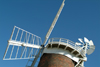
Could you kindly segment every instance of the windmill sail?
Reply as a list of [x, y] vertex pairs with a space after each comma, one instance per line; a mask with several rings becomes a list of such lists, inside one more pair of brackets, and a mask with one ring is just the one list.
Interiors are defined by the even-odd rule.
[[41, 43], [41, 38], [31, 33], [20, 28], [16, 26], [14, 26], [10, 39], [9, 41], [8, 39], [8, 45], [4, 55], [3, 60], [7, 60], [20, 59], [24, 59], [35, 58], [35, 56], [41, 47], [42, 46], [40, 46], [42, 42]]
[[[42, 45], [44, 46], [46, 43], [54, 27], [57, 21], [62, 10], [65, 4], [64, 2], [66, 1], [64, 0], [63, 1], [55, 17], [47, 33], [45, 37], [45, 39]], [[34, 60], [31, 65], [31, 67], [35, 67], [34, 66], [41, 52], [43, 51], [44, 47], [38, 52], [38, 53], [36, 58]]]
[[58, 19], [63, 8], [65, 4], [64, 2], [66, 1], [64, 0], [63, 1], [55, 17], [47, 33], [45, 37], [45, 39], [43, 45], [45, 45], [53, 29]]

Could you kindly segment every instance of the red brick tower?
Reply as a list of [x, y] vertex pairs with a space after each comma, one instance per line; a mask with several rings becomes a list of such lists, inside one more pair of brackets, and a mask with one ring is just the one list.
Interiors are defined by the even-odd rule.
[[38, 67], [74, 67], [74, 65], [73, 61], [69, 58], [65, 56], [58, 54], [50, 54], [44, 53], [40, 60]]

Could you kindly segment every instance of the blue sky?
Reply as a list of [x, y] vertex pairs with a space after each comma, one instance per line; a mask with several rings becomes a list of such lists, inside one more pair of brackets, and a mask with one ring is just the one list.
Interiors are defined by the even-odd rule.
[[[57, 12], [63, 0], [15, 0], [17, 1], [13, 0], [0, 0], [0, 67], [25, 67], [27, 60], [11, 60], [6, 61], [2, 60], [7, 44], [7, 40], [9, 40], [12, 30], [14, 26], [15, 25], [30, 32], [39, 36], [42, 38], [42, 42], [43, 41], [46, 34]], [[100, 1], [98, 0], [66, 0], [65, 3], [65, 5], [57, 22], [54, 29], [51, 34], [50, 37], [50, 38], [55, 37], [59, 37], [68, 39], [73, 41], [74, 42], [79, 41], [76, 39], [86, 37], [90, 40], [93, 40], [94, 44], [95, 44], [96, 48], [93, 54], [89, 55], [87, 55], [87, 62], [85, 62], [85, 67], [99, 67], [100, 65], [100, 42], [99, 44], [100, 40]]]

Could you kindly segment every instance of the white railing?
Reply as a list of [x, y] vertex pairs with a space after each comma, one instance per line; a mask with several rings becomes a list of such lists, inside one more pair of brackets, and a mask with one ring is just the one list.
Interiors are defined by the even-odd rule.
[[50, 38], [48, 42], [48, 43], [57, 42], [62, 43], [66, 43], [67, 45], [71, 45], [75, 50], [79, 51], [81, 55], [82, 55], [86, 54], [84, 53], [84, 49], [82, 49], [82, 47], [78, 45], [77, 45], [72, 41], [67, 39], [61, 38]]
[[77, 48], [75, 49], [79, 48], [81, 47], [77, 45], [73, 42], [67, 39], [61, 38], [50, 38], [48, 42], [48, 43], [53, 42], [62, 42], [68, 44], [69, 44], [75, 48]]

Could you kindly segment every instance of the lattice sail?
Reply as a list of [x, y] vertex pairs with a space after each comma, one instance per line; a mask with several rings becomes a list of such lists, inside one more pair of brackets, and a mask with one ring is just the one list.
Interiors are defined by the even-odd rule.
[[3, 60], [7, 60], [20, 59], [24, 59], [35, 58], [36, 55], [41, 47], [42, 42], [40, 37], [37, 36], [31, 33], [20, 28], [16, 26], [14, 26], [10, 39], [9, 41], [8, 39], [8, 44], [4, 55]]

